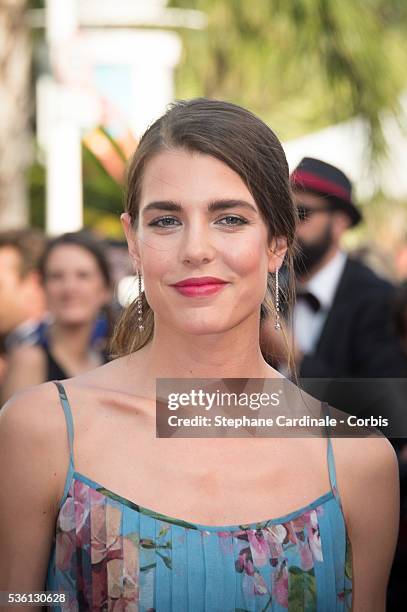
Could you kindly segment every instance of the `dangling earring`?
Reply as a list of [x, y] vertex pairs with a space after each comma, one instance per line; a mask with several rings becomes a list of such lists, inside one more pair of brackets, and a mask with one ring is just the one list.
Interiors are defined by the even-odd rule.
[[138, 319], [137, 317], [138, 323], [138, 329], [140, 333], [144, 331], [143, 321], [142, 300], [142, 279], [140, 271], [138, 271], [138, 290], [137, 307]]
[[279, 278], [278, 274], [279, 272], [278, 267], [275, 272], [275, 312], [276, 310], [275, 329], [277, 330], [281, 330], [280, 316], [279, 297]]

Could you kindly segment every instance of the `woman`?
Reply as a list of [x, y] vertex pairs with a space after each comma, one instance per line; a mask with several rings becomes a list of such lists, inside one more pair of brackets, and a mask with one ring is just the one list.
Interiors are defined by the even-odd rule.
[[100, 242], [86, 231], [68, 233], [51, 240], [47, 246], [40, 263], [40, 272], [52, 321], [50, 325], [45, 325], [42, 336], [36, 345], [24, 345], [11, 352], [2, 394], [4, 401], [21, 389], [51, 380], [72, 377], [101, 365], [107, 361], [107, 353], [96, 347], [93, 338], [96, 323], [102, 310], [106, 308], [111, 296], [111, 279], [109, 267]]
[[125, 313], [116, 331], [114, 349], [118, 358], [100, 368], [57, 384], [59, 393], [52, 382], [37, 386], [13, 398], [0, 416], [1, 537], [0, 588], [7, 591], [64, 590], [73, 595], [69, 609], [113, 609], [153, 611], [320, 610], [327, 612], [349, 608], [353, 588], [353, 611], [383, 612], [387, 579], [397, 536], [397, 464], [391, 447], [384, 439], [262, 438], [156, 438], [155, 389], [156, 379], [196, 378], [275, 379], [281, 376], [264, 361], [259, 345], [260, 315], [272, 303], [267, 281], [286, 258], [291, 268], [296, 216], [290, 192], [287, 163], [279, 140], [264, 123], [243, 108], [223, 102], [200, 99], [176, 104], [146, 131], [129, 167], [126, 212], [121, 216], [131, 256], [145, 283], [142, 298]]

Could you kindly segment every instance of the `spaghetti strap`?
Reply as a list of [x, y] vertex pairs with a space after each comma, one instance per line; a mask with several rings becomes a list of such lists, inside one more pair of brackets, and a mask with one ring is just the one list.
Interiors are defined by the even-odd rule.
[[70, 460], [70, 469], [74, 472], [74, 467], [73, 444], [74, 434], [73, 421], [71, 409], [67, 397], [65, 389], [61, 382], [53, 380], [55, 381], [51, 381], [56, 385], [58, 392], [60, 400], [64, 413], [66, 421], [68, 437], [69, 444]]
[[[327, 443], [327, 459], [329, 475], [331, 489], [335, 497], [341, 506], [341, 504], [337, 483], [335, 462], [333, 450], [330, 433], [330, 427], [327, 423], [326, 427]], [[326, 402], [322, 402], [323, 412], [326, 416], [330, 416], [329, 404]]]

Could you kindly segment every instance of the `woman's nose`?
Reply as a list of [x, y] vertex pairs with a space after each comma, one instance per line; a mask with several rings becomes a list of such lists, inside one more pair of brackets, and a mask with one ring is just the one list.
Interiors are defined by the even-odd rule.
[[207, 263], [212, 260], [215, 254], [215, 250], [210, 230], [208, 227], [203, 227], [199, 224], [195, 224], [187, 228], [183, 236], [179, 254], [182, 261], [195, 265], [199, 265], [203, 263]]

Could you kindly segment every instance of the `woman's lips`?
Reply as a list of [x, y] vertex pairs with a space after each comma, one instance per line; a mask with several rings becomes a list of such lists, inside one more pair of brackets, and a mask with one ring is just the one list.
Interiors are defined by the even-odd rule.
[[187, 297], [207, 296], [212, 295], [218, 292], [227, 285], [227, 283], [221, 282], [217, 283], [213, 282], [208, 282], [208, 283], [196, 285], [194, 284], [180, 286], [172, 285], [178, 292]]

